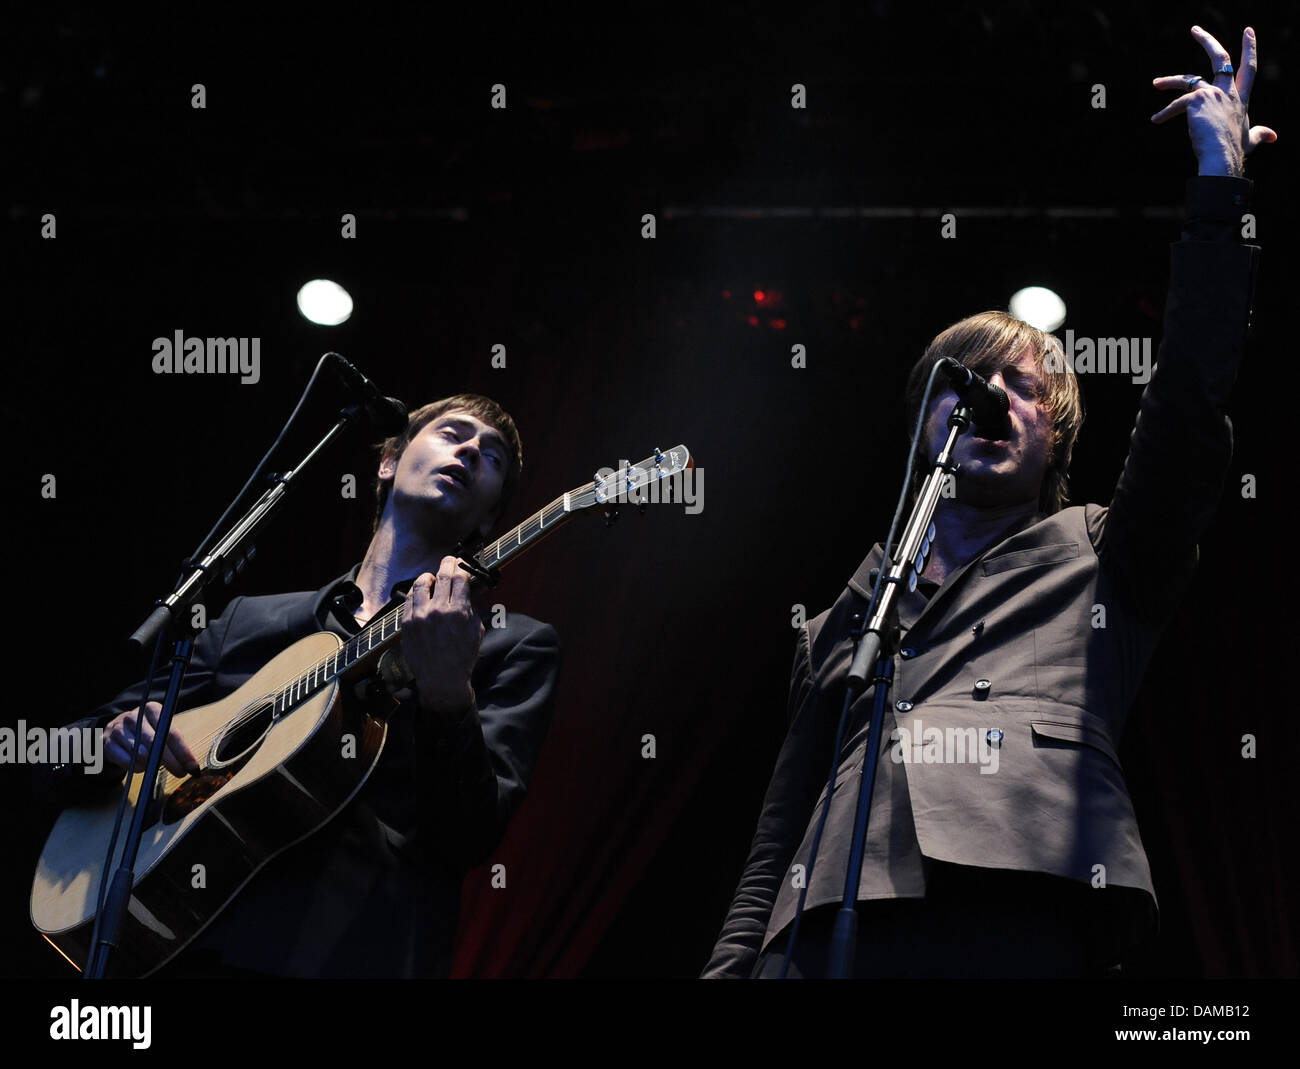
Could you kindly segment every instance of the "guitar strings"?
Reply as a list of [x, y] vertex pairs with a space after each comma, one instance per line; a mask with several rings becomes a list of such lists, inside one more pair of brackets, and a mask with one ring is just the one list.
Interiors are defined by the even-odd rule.
[[[404, 606], [399, 606], [367, 623], [365, 627], [331, 654], [319, 660], [284, 687], [249, 704], [245, 709], [259, 709], [267, 700], [288, 710], [295, 690], [301, 691], [298, 702], [310, 699], [369, 654], [377, 651], [399, 634]], [[550, 519], [571, 516], [574, 503], [583, 509], [599, 501], [585, 502], [588, 496], [594, 497], [594, 481], [559, 497], [504, 535], [483, 547], [474, 559], [480, 566], [487, 567], [502, 563], [546, 530]], [[187, 747], [207, 751], [213, 742], [230, 728], [233, 721], [227, 721], [216, 729], [186, 741]], [[190, 773], [179, 777], [163, 767], [159, 773], [158, 785], [166, 792], [189, 778]], [[350, 646], [357, 651], [340, 667], [339, 654], [345, 654]], [[377, 629], [381, 636], [380, 643], [373, 643], [373, 633]], [[371, 643], [363, 653], [360, 648], [362, 638]], [[394, 635], [383, 635], [391, 623]], [[647, 464], [653, 458], [648, 458], [637, 467]], [[534, 523], [537, 529], [526, 531]], [[566, 498], [571, 508], [565, 508]]]
[[[368, 655], [378, 651], [399, 635], [404, 606], [398, 606], [367, 623], [365, 627], [332, 653], [314, 663], [285, 686], [250, 703], [245, 709], [258, 709], [268, 701], [287, 710], [291, 705], [311, 698]], [[482, 550], [475, 558], [481, 566], [486, 564], [489, 549], [498, 552], [513, 537], [514, 541], [509, 548], [516, 551], [527, 544], [522, 537], [523, 528], [533, 520], [543, 519], [537, 530], [527, 535], [529, 541], [545, 529], [544, 513], [558, 506], [561, 514], [567, 514], [561, 498]], [[213, 730], [186, 740], [187, 748], [206, 752], [215, 740], [231, 728], [231, 720]], [[179, 777], [162, 767], [159, 776], [159, 784], [165, 792], [190, 777], [190, 773]], [[503, 562], [510, 556], [508, 552], [506, 557], [498, 557], [492, 564]], [[382, 636], [377, 643], [373, 637], [376, 631]], [[363, 638], [369, 645], [362, 650]], [[385, 634], [391, 625], [393, 634]], [[355, 651], [349, 656], [349, 647]]]
[[[286, 710], [296, 700], [291, 697], [296, 688], [303, 691], [296, 701], [307, 700], [335, 681], [345, 671], [354, 666], [366, 656], [379, 650], [400, 632], [400, 623], [403, 607], [398, 607], [369, 622], [364, 629], [330, 655], [318, 661], [287, 685], [272, 693], [268, 693], [246, 706], [246, 710], [261, 708], [267, 701]], [[231, 728], [233, 720], [224, 723], [214, 730], [185, 740], [188, 748], [206, 751], [217, 738]], [[360, 640], [376, 630], [382, 633], [391, 623], [394, 633], [372, 644], [363, 652], [360, 647]], [[164, 769], [161, 782], [179, 781], [188, 777], [178, 777]], [[357, 650], [354, 657], [341, 657], [348, 649], [351, 645]], [[309, 678], [323, 672], [329, 673], [312, 683]], [[336, 663], [331, 673], [327, 667], [332, 660]]]

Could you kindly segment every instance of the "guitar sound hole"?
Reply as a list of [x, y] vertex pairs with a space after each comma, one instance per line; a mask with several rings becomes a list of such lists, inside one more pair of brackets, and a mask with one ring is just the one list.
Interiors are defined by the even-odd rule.
[[224, 764], [237, 759], [254, 750], [273, 724], [273, 705], [268, 701], [248, 714], [226, 732], [216, 751], [216, 764]]

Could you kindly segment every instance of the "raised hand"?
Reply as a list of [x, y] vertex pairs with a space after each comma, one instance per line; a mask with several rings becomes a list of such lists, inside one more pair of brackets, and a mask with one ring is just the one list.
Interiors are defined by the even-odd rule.
[[1152, 122], [1159, 124], [1179, 114], [1187, 114], [1189, 136], [1197, 158], [1199, 175], [1243, 175], [1245, 157], [1259, 145], [1277, 140], [1276, 132], [1265, 126], [1250, 126], [1247, 111], [1257, 69], [1257, 48], [1254, 30], [1248, 26], [1243, 34], [1240, 66], [1234, 70], [1229, 54], [1213, 36], [1199, 26], [1193, 26], [1191, 32], [1211, 59], [1213, 74], [1212, 82], [1199, 75], [1158, 76], [1152, 83], [1159, 90], [1182, 90], [1182, 95], [1152, 117]]

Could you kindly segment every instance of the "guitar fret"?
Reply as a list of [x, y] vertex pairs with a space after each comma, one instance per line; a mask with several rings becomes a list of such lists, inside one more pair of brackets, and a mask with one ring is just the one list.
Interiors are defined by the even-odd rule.
[[[391, 636], [396, 636], [400, 629], [401, 610], [397, 609], [375, 620], [280, 691], [273, 700], [273, 710], [284, 714], [289, 708], [328, 685], [369, 654], [382, 647]], [[593, 483], [575, 492], [567, 491], [512, 530], [489, 544], [475, 556], [475, 562], [484, 568], [503, 562], [530, 542], [546, 533], [547, 527], [568, 516], [578, 507], [587, 507]], [[600, 503], [598, 494], [593, 503]]]

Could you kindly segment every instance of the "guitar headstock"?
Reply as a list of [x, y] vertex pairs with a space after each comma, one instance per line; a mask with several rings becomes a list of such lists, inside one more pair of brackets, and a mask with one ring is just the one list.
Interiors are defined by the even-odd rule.
[[618, 469], [602, 468], [595, 473], [592, 481], [564, 495], [566, 511], [623, 504], [643, 504], [682, 500], [680, 485], [673, 489], [672, 478], [694, 467], [694, 460], [686, 446], [680, 445], [667, 450], [656, 449], [651, 455], [633, 465], [621, 460]]
[[[689, 487], [680, 476], [695, 465], [688, 449], [680, 445], [666, 451], [656, 449], [652, 455], [635, 464], [620, 463], [619, 469], [601, 469], [588, 484], [566, 493], [505, 534], [484, 546], [470, 558], [457, 549], [463, 567], [475, 581], [495, 583], [497, 569], [568, 519], [573, 512], [598, 506], [606, 511], [607, 522], [617, 517], [616, 505], [631, 503], [642, 507], [649, 503], [670, 502], [684, 503], [688, 512], [698, 512], [702, 484], [695, 482]], [[695, 473], [694, 480], [702, 479], [702, 469]]]

